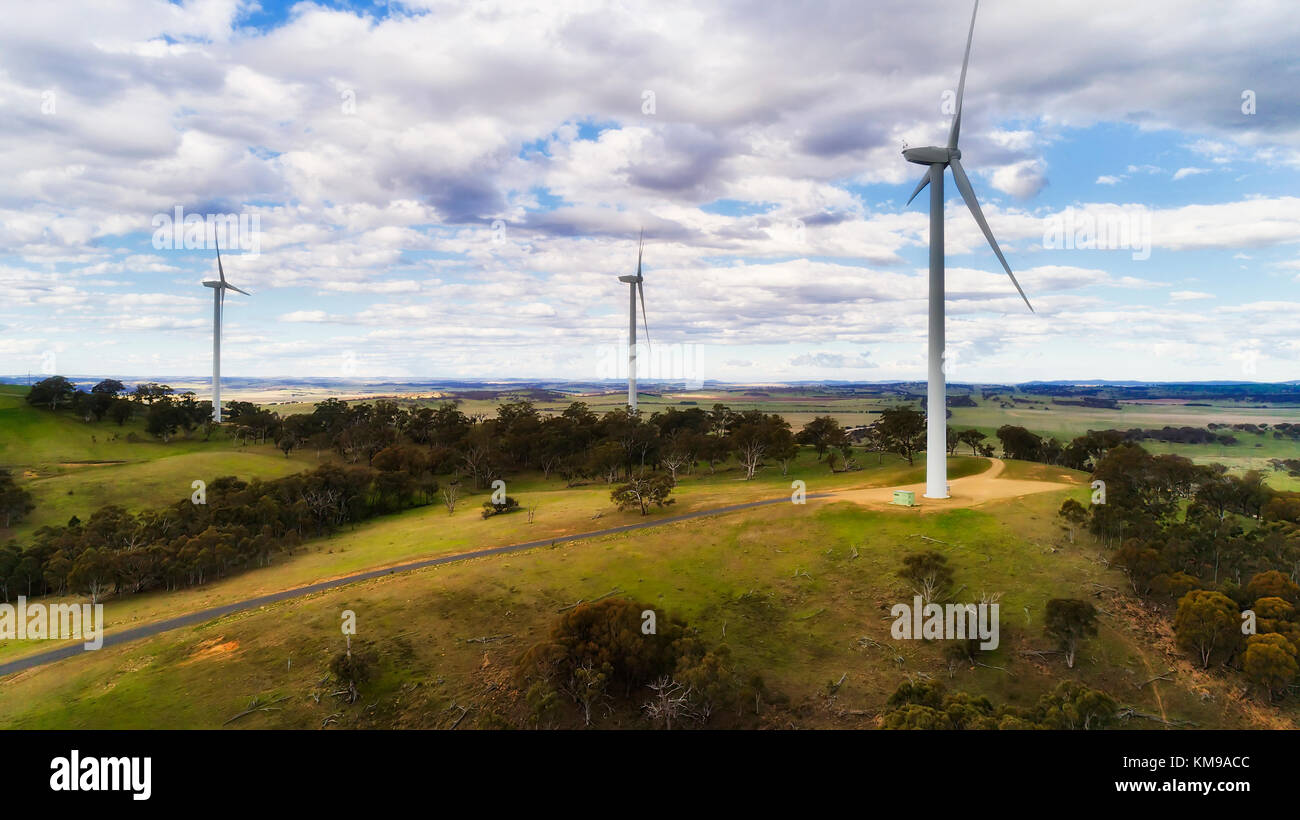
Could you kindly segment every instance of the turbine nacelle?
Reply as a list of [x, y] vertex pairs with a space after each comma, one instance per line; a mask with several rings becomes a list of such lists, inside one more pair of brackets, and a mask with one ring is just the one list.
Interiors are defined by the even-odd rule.
[[959, 149], [936, 146], [929, 146], [925, 147], [909, 148], [902, 152], [905, 159], [910, 162], [924, 165], [947, 164], [954, 159], [960, 159], [961, 153]]
[[643, 277], [639, 275], [624, 275], [617, 278], [621, 282], [631, 284], [638, 284], [643, 281]]

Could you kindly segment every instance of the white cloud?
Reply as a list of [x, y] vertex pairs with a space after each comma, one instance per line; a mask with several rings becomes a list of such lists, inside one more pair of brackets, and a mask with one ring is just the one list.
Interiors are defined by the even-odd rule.
[[1032, 198], [1047, 184], [1046, 171], [1046, 163], [1039, 159], [1029, 159], [998, 168], [992, 173], [992, 183], [994, 187], [1003, 192], [1022, 199]]
[[799, 355], [792, 358], [789, 363], [794, 367], [805, 368], [856, 369], [874, 368], [875, 366], [867, 355], [849, 355], [826, 352], [814, 352]]
[[[939, 15], [941, 31], [921, 31], [914, 21], [942, 7], [883, 4], [867, 13], [639, 0], [616, 7], [585, 1], [529, 7], [497, 2], [439, 3], [431, 15], [393, 8], [380, 20], [349, 10], [302, 3], [273, 31], [249, 31], [251, 3], [144, 0], [123, 8], [31, 6], [0, 29], [0, 93], [8, 116], [0, 141], [0, 240], [3, 332], [63, 339], [92, 364], [111, 337], [102, 328], [148, 330], [152, 350], [123, 353], [183, 372], [202, 370], [205, 293], [194, 283], [211, 275], [213, 260], [196, 252], [148, 253], [132, 238], [173, 207], [259, 214], [262, 254], [226, 256], [227, 275], [257, 295], [226, 314], [267, 336], [255, 355], [235, 346], [230, 360], [282, 372], [310, 363], [336, 368], [322, 351], [345, 324], [362, 361], [395, 370], [550, 365], [547, 356], [606, 342], [621, 328], [618, 272], [629, 272], [638, 228], [648, 233], [647, 305], [656, 340], [801, 347], [768, 354], [737, 353], [757, 369], [783, 367], [799, 355], [835, 355], [829, 344], [914, 345], [924, 334], [925, 272], [914, 268], [928, 231], [924, 206], [874, 202], [856, 185], [915, 183], [917, 169], [899, 158], [900, 143], [941, 144], [949, 124], [934, 102], [954, 84], [963, 20]], [[1300, 167], [1300, 90], [1273, 68], [1292, 49], [1290, 4], [1261, 1], [1245, 17], [1225, 8], [1187, 20], [1174, 0], [1104, 0], [1088, 15], [1050, 4], [982, 8], [966, 101], [963, 149], [970, 172], [1010, 198], [1033, 199], [1047, 185], [1047, 152], [1078, 128], [1119, 121], [1152, 133], [1166, 129], [1208, 169], [1245, 156], [1287, 168]], [[1028, 316], [957, 198], [946, 237], [951, 261], [953, 333], [994, 352], [1090, 330], [1067, 315], [1114, 322], [1116, 344], [1139, 328], [1204, 347], [1218, 342], [1175, 304], [1156, 316], [1135, 312], [1120, 297], [1133, 289], [1171, 287], [1103, 252], [1039, 262], [1047, 209], [1003, 201], [983, 188], [984, 209], [1035, 305], [1058, 322]], [[1140, 210], [1152, 215], [1151, 244], [1168, 251], [1267, 249], [1300, 236], [1300, 199], [1245, 197], [1156, 208], [1120, 203], [1082, 203], [1080, 210]], [[1238, 98], [1240, 77], [1251, 77], [1270, 115], [1225, 121], [1222, 102]], [[1137, 165], [1096, 179], [1096, 185], [1149, 182], [1170, 179], [1167, 169]], [[58, 112], [41, 114], [43, 93], [53, 89]], [[657, 95], [654, 115], [641, 112], [645, 88]], [[998, 365], [1018, 371], [1032, 360], [1022, 354]], [[1116, 35], [1135, 31], [1161, 31], [1150, 39]], [[907, 361], [895, 350], [876, 361]]]

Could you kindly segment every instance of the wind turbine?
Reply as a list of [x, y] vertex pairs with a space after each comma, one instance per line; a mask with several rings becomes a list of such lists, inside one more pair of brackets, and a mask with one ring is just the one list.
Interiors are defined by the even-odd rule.
[[618, 281], [629, 284], [629, 341], [628, 406], [631, 411], [637, 411], [637, 398], [636, 365], [637, 354], [636, 329], [636, 309], [638, 297], [640, 297], [643, 322], [645, 322], [646, 342], [649, 343], [648, 322], [645, 315], [642, 266], [643, 236], [642, 230], [638, 248], [638, 262], [636, 274], [620, 276]]
[[946, 146], [934, 146], [904, 149], [903, 155], [909, 162], [929, 166], [909, 199], [908, 204], [929, 184], [930, 196], [927, 430], [927, 465], [925, 498], [949, 498], [946, 471], [947, 439], [944, 357], [945, 349], [944, 316], [944, 168], [951, 169], [956, 186], [995, 254], [1032, 313], [1033, 309], [1011, 271], [985, 219], [968, 178], [960, 162], [961, 153], [958, 144], [962, 112], [962, 100], [978, 4], [976, 0], [961, 71], [955, 112]]
[[216, 242], [219, 280], [207, 280], [202, 283], [205, 287], [213, 288], [214, 294], [213, 375], [212, 379], [213, 391], [213, 422], [222, 423], [222, 409], [220, 395], [220, 375], [221, 329], [225, 290], [231, 290], [246, 295], [250, 294], [228, 283], [225, 278], [220, 256], [219, 238]]

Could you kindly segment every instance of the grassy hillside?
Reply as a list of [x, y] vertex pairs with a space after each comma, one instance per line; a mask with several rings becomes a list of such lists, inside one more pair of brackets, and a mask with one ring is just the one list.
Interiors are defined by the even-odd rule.
[[268, 445], [249, 452], [236, 450], [209, 451], [168, 456], [144, 462], [91, 465], [49, 476], [30, 479], [25, 486], [33, 494], [36, 507], [32, 514], [14, 533], [18, 537], [45, 524], [64, 524], [75, 514], [83, 519], [100, 506], [114, 503], [133, 511], [170, 504], [189, 497], [194, 479], [210, 482], [217, 477], [234, 475], [246, 480], [254, 478], [272, 479], [311, 468], [317, 463], [313, 455], [296, 454], [288, 459]]
[[[171, 592], [157, 591], [107, 601], [104, 616], [109, 629], [135, 625], [364, 570], [391, 565], [419, 557], [459, 553], [477, 549], [620, 526], [647, 520], [635, 511], [619, 512], [610, 501], [608, 485], [597, 483], [569, 488], [561, 480], [532, 475], [508, 482], [509, 492], [525, 507], [537, 508], [532, 524], [525, 511], [483, 520], [478, 507], [488, 496], [482, 492], [463, 498], [454, 517], [442, 506], [428, 506], [384, 518], [310, 542], [291, 554], [277, 556], [271, 566], [252, 570], [200, 586]], [[762, 471], [754, 481], [743, 481], [737, 468], [683, 477], [671, 506], [650, 519], [754, 500], [788, 496], [793, 479], [805, 480], [809, 494], [838, 489], [909, 484], [923, 479], [924, 467], [888, 457], [862, 471], [831, 474], [812, 452], [804, 452], [785, 477], [777, 470]], [[0, 641], [0, 659], [9, 659], [51, 648], [48, 641]], [[986, 470], [986, 459], [953, 458], [949, 460], [952, 479]]]
[[[529, 709], [511, 683], [510, 668], [521, 651], [544, 636], [560, 607], [615, 590], [686, 620], [713, 642], [726, 643], [744, 674], [760, 674], [785, 705], [761, 704], [758, 716], [719, 715], [718, 726], [872, 727], [889, 693], [908, 677], [928, 676], [1001, 703], [1028, 704], [1064, 677], [1085, 681], [1144, 713], [1222, 727], [1258, 726], [1285, 719], [1245, 702], [1220, 680], [1195, 672], [1171, 647], [1168, 637], [1121, 591], [1123, 578], [1098, 562], [1091, 546], [1063, 544], [1051, 515], [1066, 492], [918, 518], [904, 512], [871, 511], [846, 503], [777, 506], [645, 532], [454, 564], [371, 581], [11, 676], [0, 704], [0, 725], [8, 727], [217, 727], [254, 704], [269, 707], [236, 720], [233, 727], [449, 727], [459, 719], [461, 728], [533, 725]], [[979, 666], [949, 669], [936, 644], [891, 640], [888, 606], [911, 596], [894, 574], [904, 553], [926, 546], [947, 554], [964, 597], [1002, 593], [1002, 646]], [[1045, 601], [1063, 595], [1090, 597], [1103, 611], [1101, 632], [1084, 650], [1075, 669], [1032, 651], [1049, 647], [1040, 630]], [[379, 650], [379, 672], [356, 705], [340, 703], [326, 677], [328, 658], [341, 649], [340, 613], [349, 608], [358, 614], [358, 638]], [[576, 710], [565, 708], [554, 724], [579, 726]], [[1172, 668], [1172, 682], [1147, 682]], [[622, 716], [622, 726], [645, 725], [637, 718]], [[1161, 725], [1138, 718], [1135, 729]], [[832, 696], [827, 685], [844, 679]]]
[[24, 399], [27, 388], [0, 384], [0, 466], [10, 469], [33, 495], [36, 508], [26, 520], [10, 530], [0, 529], [0, 541], [22, 536], [45, 524], [65, 524], [73, 514], [85, 518], [103, 504], [118, 504], [132, 510], [165, 505], [189, 497], [194, 479], [209, 481], [224, 475], [270, 479], [313, 467], [323, 458], [332, 458], [331, 454], [297, 450], [289, 459], [271, 445], [243, 446], [221, 435], [205, 441], [201, 433], [177, 437], [165, 443], [146, 435], [139, 419], [120, 426], [110, 421], [88, 423], [63, 412], [57, 413], [29, 406]]
[[[87, 423], [66, 412], [53, 412], [29, 406], [24, 398], [27, 392], [26, 386], [0, 385], [0, 466], [21, 469], [43, 475], [89, 462], [140, 461], [228, 446], [227, 442], [203, 441], [201, 435], [191, 438], [177, 438], [168, 443], [155, 440], [144, 432], [143, 421], [137, 419], [120, 426], [110, 421]], [[132, 433], [140, 440], [134, 442], [127, 440]]]
[[[643, 531], [447, 565], [358, 584], [79, 657], [8, 677], [0, 704], [0, 727], [218, 727], [251, 705], [268, 707], [234, 721], [236, 727], [404, 726], [459, 727], [534, 726], [533, 714], [511, 682], [510, 667], [521, 652], [546, 634], [559, 608], [615, 591], [685, 619], [713, 642], [726, 644], [743, 675], [761, 675], [774, 695], [755, 715], [719, 716], [719, 725], [871, 727], [901, 680], [929, 676], [1000, 703], [1027, 705], [1063, 678], [1080, 679], [1145, 714], [1212, 727], [1290, 726], [1296, 717], [1243, 697], [1239, 686], [1193, 669], [1173, 647], [1168, 625], [1142, 606], [1086, 539], [1067, 544], [1053, 514], [1065, 497], [1087, 498], [1082, 475], [1044, 465], [1008, 462], [1004, 479], [1076, 482], [1076, 487], [931, 514], [863, 507], [849, 501], [810, 499], [806, 506], [782, 504]], [[528, 474], [508, 477], [509, 493], [534, 512], [480, 519], [481, 492], [464, 498], [454, 517], [437, 505], [384, 517], [275, 557], [273, 565], [176, 592], [155, 592], [108, 601], [105, 612], [110, 631], [412, 559], [601, 529], [644, 520], [637, 512], [617, 512], [603, 482], [574, 487]], [[37, 510], [14, 536], [112, 502], [137, 510], [187, 497], [194, 478], [282, 476], [332, 456], [308, 451], [287, 458], [269, 446], [241, 448], [226, 440], [177, 439], [165, 445], [145, 436], [139, 424], [94, 424], [28, 407], [21, 388], [0, 388], [0, 465], [13, 467], [36, 497]], [[904, 554], [925, 549], [941, 550], [955, 569], [959, 600], [1001, 594], [1003, 646], [976, 666], [949, 667], [938, 645], [890, 640], [888, 608], [912, 595], [895, 575]], [[806, 481], [808, 494], [922, 482], [925, 464], [859, 454], [864, 470], [834, 474], [806, 448], [785, 476], [773, 466], [746, 482], [736, 467], [682, 477], [671, 507], [652, 518], [790, 494], [793, 479]], [[1298, 419], [1279, 410], [1138, 407], [1112, 411], [1063, 406], [1037, 410], [981, 401], [977, 408], [955, 408], [952, 425], [992, 431], [1007, 422], [1064, 439], [1091, 429]], [[785, 413], [796, 427], [816, 415], [832, 414], [845, 424], [867, 424], [886, 399], [799, 394], [782, 397], [735, 391], [647, 399], [645, 410], [687, 401]], [[1074, 671], [1049, 654], [1041, 629], [1045, 601], [1062, 596], [1090, 598], [1103, 613], [1101, 634], [1087, 645]], [[381, 670], [355, 706], [331, 698], [325, 666], [340, 646], [339, 613], [357, 611], [361, 640], [377, 647]], [[1237, 433], [1241, 446], [1143, 445], [1244, 468], [1266, 466], [1268, 457], [1300, 457], [1290, 443]], [[48, 642], [0, 642], [0, 660], [53, 648]], [[958, 456], [948, 462], [953, 479], [984, 471], [986, 460]], [[560, 726], [579, 726], [576, 711], [568, 707], [552, 720]], [[632, 715], [620, 715], [622, 726], [645, 725]], [[1139, 717], [1136, 728], [1162, 725]]]

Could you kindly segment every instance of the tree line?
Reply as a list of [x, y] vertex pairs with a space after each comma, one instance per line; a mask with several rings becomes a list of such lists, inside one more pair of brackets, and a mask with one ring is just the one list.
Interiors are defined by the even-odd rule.
[[[819, 417], [795, 435], [784, 417], [755, 410], [735, 411], [725, 405], [666, 410], [647, 415], [621, 408], [598, 415], [581, 401], [546, 416], [527, 400], [501, 404], [493, 416], [467, 416], [453, 402], [434, 407], [403, 407], [392, 401], [348, 403], [331, 398], [316, 404], [311, 412], [284, 416], [248, 402], [229, 402], [225, 431], [241, 443], [273, 443], [288, 456], [299, 447], [337, 452], [341, 463], [321, 466], [310, 472], [269, 481], [221, 477], [207, 486], [204, 504], [184, 497], [173, 504], [135, 514], [115, 505], [99, 508], [86, 519], [38, 529], [23, 547], [14, 542], [0, 550], [0, 596], [76, 593], [93, 597], [190, 586], [269, 562], [276, 552], [291, 551], [303, 541], [379, 515], [435, 502], [443, 476], [443, 501], [453, 513], [461, 479], [483, 490], [510, 474], [533, 469], [573, 484], [594, 480], [612, 485], [611, 498], [622, 509], [664, 506], [679, 476], [706, 467], [711, 472], [734, 457], [746, 479], [753, 479], [762, 468], [779, 466], [784, 473], [804, 443], [830, 461], [838, 451], [844, 464], [850, 463], [850, 437], [831, 417]], [[30, 403], [53, 410], [96, 401], [109, 408], [128, 405], [145, 415], [153, 435], [169, 437], [170, 423], [154, 429], [152, 420], [174, 413], [177, 427], [194, 424], [203, 405], [163, 384], [141, 384], [128, 394], [122, 383], [107, 379], [88, 391], [70, 391], [55, 377], [34, 385]], [[31, 498], [7, 476], [0, 476], [0, 497], [10, 522], [31, 510]], [[497, 514], [519, 508], [509, 497]], [[915, 420], [902, 411], [896, 416], [914, 427]]]
[[1218, 665], [1240, 670], [1273, 698], [1295, 688], [1299, 669], [1296, 659], [1300, 641], [1300, 515], [1300, 494], [1268, 488], [1258, 470], [1234, 476], [1222, 464], [1199, 465], [1177, 454], [1153, 455], [1128, 440], [1109, 449], [1098, 461], [1091, 476], [1105, 494], [1086, 507], [1071, 499], [1064, 503], [1059, 513], [1067, 527], [1086, 527], [1109, 552], [1112, 563], [1124, 571], [1134, 592], [1171, 612], [1177, 644], [1202, 668]]
[[32, 385], [26, 397], [28, 404], [56, 411], [64, 409], [88, 422], [109, 419], [122, 427], [135, 416], [144, 416], [147, 433], [168, 441], [180, 431], [190, 433], [199, 428], [204, 428], [206, 436], [211, 434], [212, 405], [210, 401], [199, 401], [193, 392], [177, 393], [169, 386], [151, 382], [137, 384], [130, 392], [120, 380], [102, 379], [88, 391], [77, 387], [63, 376], [51, 376]]
[[216, 479], [197, 494], [168, 506], [135, 513], [113, 504], [99, 508], [84, 521], [74, 516], [66, 525], [39, 527], [24, 548], [13, 542], [0, 549], [0, 597], [74, 593], [87, 595], [96, 602], [108, 595], [132, 594], [153, 589], [173, 590], [201, 584], [250, 567], [266, 566], [277, 552], [291, 551], [304, 541], [373, 517], [433, 502], [439, 484], [430, 473], [329, 464], [306, 473], [268, 481], [244, 481], [231, 477]]

